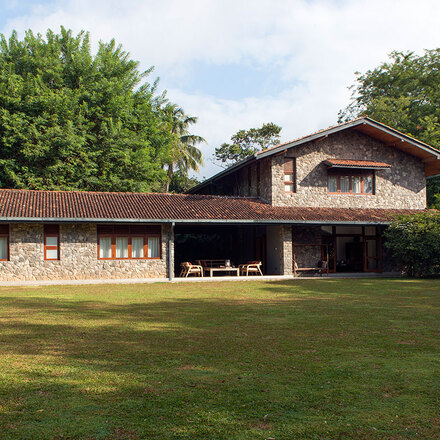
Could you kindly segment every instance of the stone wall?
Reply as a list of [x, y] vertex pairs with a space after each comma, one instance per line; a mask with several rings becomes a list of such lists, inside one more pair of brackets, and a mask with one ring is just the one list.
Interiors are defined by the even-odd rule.
[[280, 275], [292, 275], [293, 271], [292, 248], [292, 227], [289, 225], [284, 225], [280, 227], [280, 241], [281, 245], [280, 258]]
[[[296, 156], [297, 182], [297, 193], [286, 193], [283, 186], [284, 172], [284, 155], [272, 156], [272, 173], [271, 182], [272, 198], [271, 203], [275, 206], [332, 207], [353, 208], [420, 209], [426, 208], [426, 180], [422, 161], [399, 150], [391, 147], [356, 131], [344, 131], [329, 136], [322, 140], [307, 143], [287, 150], [285, 154], [291, 157]], [[349, 194], [329, 194], [327, 190], [327, 166], [322, 163], [329, 158], [351, 159], [358, 160], [371, 160], [388, 163], [392, 165], [391, 169], [376, 171], [376, 186], [374, 195]]]
[[0, 261], [0, 281], [75, 279], [107, 279], [130, 278], [165, 278], [168, 274], [168, 264], [167, 243], [170, 226], [162, 224], [161, 258], [156, 260], [97, 260], [97, 230], [95, 224], [60, 224], [60, 261], [44, 261], [43, 224], [21, 223], [19, 224], [10, 224], [10, 261]]
[[[318, 262], [322, 261], [321, 246], [295, 246], [294, 250], [295, 254], [295, 260], [298, 268], [311, 267], [317, 267]], [[304, 225], [298, 226], [294, 225], [292, 228], [292, 241], [297, 244], [305, 244], [309, 245], [316, 244], [321, 244], [321, 227], [316, 225]]]

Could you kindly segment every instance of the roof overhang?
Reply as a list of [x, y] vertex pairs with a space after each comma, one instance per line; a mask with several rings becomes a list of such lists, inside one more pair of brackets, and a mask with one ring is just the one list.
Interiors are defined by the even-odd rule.
[[274, 220], [268, 219], [264, 220], [246, 219], [236, 219], [232, 220], [226, 219], [138, 219], [90, 218], [60, 218], [38, 217], [0, 217], [0, 223], [67, 223], [88, 223], [107, 224], [111, 223], [136, 224], [198, 224], [216, 224], [239, 225], [293, 225], [297, 224], [330, 225], [387, 225], [391, 223], [391, 220], [387, 221], [375, 221], [321, 220], [294, 220], [278, 219]]
[[253, 155], [240, 161], [232, 165], [220, 172], [198, 184], [187, 191], [188, 194], [191, 194], [208, 185], [219, 179], [224, 177], [242, 168], [247, 165], [251, 164], [251, 163], [256, 161], [256, 155]]
[[386, 163], [369, 161], [360, 161], [341, 159], [328, 159], [323, 162], [330, 168], [354, 169], [373, 170], [377, 170], [390, 169], [391, 165]]
[[352, 129], [358, 131], [382, 142], [387, 146], [396, 148], [420, 159], [425, 163], [425, 175], [428, 177], [433, 177], [440, 174], [440, 151], [433, 147], [383, 124], [366, 117], [362, 117], [318, 132], [301, 138], [272, 148], [261, 152], [257, 154], [257, 159], [261, 159], [281, 152], [288, 149], [304, 143], [316, 140], [347, 129]]
[[315, 141], [325, 138], [332, 134], [349, 129], [355, 130], [383, 142], [386, 146], [393, 147], [422, 160], [425, 166], [425, 177], [435, 177], [440, 176], [440, 151], [435, 148], [401, 132], [367, 117], [361, 117], [317, 132], [279, 145], [260, 152], [231, 166], [225, 170], [213, 176], [189, 190], [188, 193], [193, 193], [213, 182], [253, 162], [270, 156], [279, 154], [291, 148], [308, 142]]

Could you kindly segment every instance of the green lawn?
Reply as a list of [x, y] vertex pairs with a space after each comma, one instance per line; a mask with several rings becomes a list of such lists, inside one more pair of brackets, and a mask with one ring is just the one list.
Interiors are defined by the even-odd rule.
[[0, 436], [1, 440], [52, 439], [307, 439], [440, 439], [440, 280], [371, 279], [339, 280], [325, 279], [275, 282], [236, 282], [133, 285], [69, 286], [0, 289]]

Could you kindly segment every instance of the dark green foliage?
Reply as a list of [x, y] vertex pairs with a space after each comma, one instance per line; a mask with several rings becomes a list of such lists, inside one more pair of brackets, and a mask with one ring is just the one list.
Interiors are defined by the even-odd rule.
[[[172, 146], [166, 159], [167, 172], [167, 176], [165, 184], [165, 191], [169, 193], [171, 183], [173, 180], [174, 174], [177, 170], [183, 178], [189, 180], [188, 175], [189, 171], [193, 170], [199, 172], [199, 165], [204, 165], [203, 155], [200, 149], [195, 146], [201, 143], [206, 142], [204, 138], [200, 136], [189, 133], [189, 126], [196, 123], [198, 118], [193, 116], [186, 115], [183, 109], [175, 104], [169, 104], [164, 108], [165, 120], [173, 138]], [[179, 181], [179, 176], [175, 182]]]
[[193, 177], [189, 177], [184, 173], [180, 169], [179, 171], [174, 172], [170, 182], [169, 191], [173, 193], [184, 193], [193, 187], [201, 183], [197, 178]]
[[159, 189], [166, 176], [162, 166], [172, 143], [172, 135], [163, 122], [164, 96], [155, 96], [155, 85], [145, 81], [152, 69], [142, 73], [137, 70], [138, 64], [112, 40], [108, 43], [100, 43], [95, 57], [91, 54], [88, 34], [82, 32], [76, 37], [62, 27], [59, 35], [49, 30], [44, 38], [29, 31], [23, 41], [19, 41], [15, 32], [8, 40], [2, 35], [0, 51], [0, 186], [10, 188], [117, 191], [145, 191]]
[[427, 180], [427, 201], [428, 207], [440, 210], [440, 177], [435, 177], [437, 178], [431, 178]]
[[279, 143], [281, 127], [273, 123], [268, 123], [259, 128], [252, 128], [248, 130], [240, 130], [231, 137], [232, 144], [223, 143], [220, 147], [215, 149], [215, 155], [216, 159], [228, 165], [231, 165], [236, 162], [251, 156], [257, 152], [264, 150]]
[[397, 217], [385, 232], [386, 244], [392, 251], [395, 258], [405, 272], [412, 276], [417, 276], [440, 275], [440, 213], [436, 211], [417, 214], [405, 215]]
[[[352, 92], [351, 102], [345, 109], [339, 112], [339, 122], [363, 115], [369, 116], [376, 120], [412, 136], [436, 148], [440, 148], [440, 49], [425, 50], [424, 55], [418, 56], [413, 53], [393, 52], [390, 56], [391, 61], [363, 74], [357, 72], [356, 84], [351, 86]], [[440, 178], [429, 179], [428, 188], [428, 206], [440, 208]]]

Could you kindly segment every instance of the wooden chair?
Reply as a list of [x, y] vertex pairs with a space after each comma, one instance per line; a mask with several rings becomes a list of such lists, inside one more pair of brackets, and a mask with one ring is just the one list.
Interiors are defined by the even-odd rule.
[[309, 271], [314, 272], [318, 272], [322, 277], [323, 273], [326, 273], [328, 277], [329, 272], [328, 261], [324, 260], [320, 260], [322, 261], [317, 262], [316, 266], [312, 267], [303, 267], [299, 268], [295, 260], [294, 265], [294, 276], [297, 276], [298, 272], [304, 272]]
[[256, 275], [260, 275], [262, 276], [263, 274], [261, 270], [262, 262], [260, 261], [253, 261], [243, 264], [239, 265], [240, 273], [242, 275], [246, 275], [248, 277], [249, 273], [253, 273]]
[[181, 268], [180, 277], [187, 277], [191, 274], [194, 274], [203, 277], [203, 269], [201, 265], [194, 265], [190, 262], [182, 262], [181, 264]]

